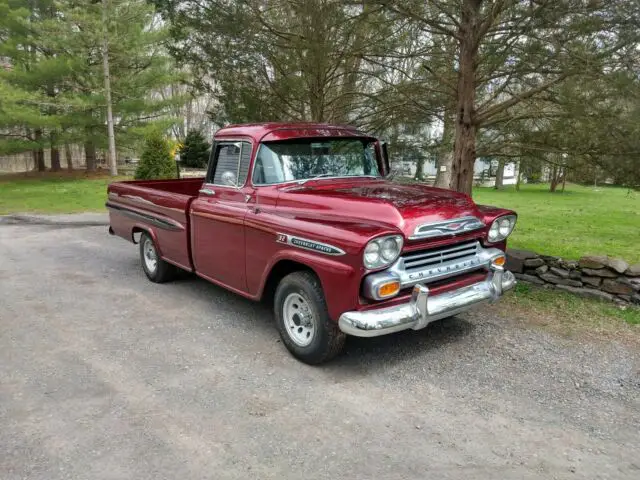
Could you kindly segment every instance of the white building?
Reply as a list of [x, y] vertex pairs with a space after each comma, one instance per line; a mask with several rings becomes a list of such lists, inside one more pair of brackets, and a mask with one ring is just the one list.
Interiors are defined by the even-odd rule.
[[[493, 186], [495, 182], [496, 173], [498, 165], [498, 160], [481, 159], [477, 159], [474, 166], [474, 179], [476, 184], [483, 186]], [[503, 182], [504, 185], [515, 185], [517, 181], [518, 168], [516, 162], [510, 162], [505, 164]], [[406, 176], [414, 177], [416, 173], [416, 169], [417, 165], [415, 161], [405, 161], [401, 160], [394, 163], [393, 167], [399, 169], [401, 175]], [[436, 168], [435, 161], [431, 160], [425, 160], [423, 167], [423, 177], [428, 181], [434, 181], [436, 176]]]

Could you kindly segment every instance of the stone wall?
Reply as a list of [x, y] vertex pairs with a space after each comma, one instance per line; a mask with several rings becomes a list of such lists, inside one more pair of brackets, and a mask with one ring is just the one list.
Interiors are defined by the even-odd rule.
[[570, 292], [581, 296], [601, 299], [623, 304], [640, 304], [640, 264], [630, 265], [621, 259], [604, 256], [586, 256], [577, 261], [570, 261], [557, 257], [541, 255], [526, 250], [508, 249], [506, 268], [514, 273], [519, 280], [542, 286], [547, 286]]

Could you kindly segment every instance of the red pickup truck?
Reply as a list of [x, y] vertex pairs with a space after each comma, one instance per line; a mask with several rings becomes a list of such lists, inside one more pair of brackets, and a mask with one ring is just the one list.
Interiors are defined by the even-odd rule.
[[180, 268], [253, 300], [265, 300], [273, 302], [276, 323], [284, 345], [301, 361], [314, 364], [328, 360], [340, 351], [347, 335], [370, 337], [410, 329], [418, 330], [439, 319], [447, 318], [480, 303], [495, 300], [516, 283], [512, 273], [504, 269], [506, 240], [514, 228], [517, 216], [512, 210], [476, 205], [467, 195], [417, 184], [402, 184], [391, 180], [386, 144], [351, 127], [321, 124], [264, 123], [224, 127], [216, 133], [206, 178], [116, 182], [108, 185], [109, 232], [139, 244], [142, 268], [152, 282], [168, 282]]

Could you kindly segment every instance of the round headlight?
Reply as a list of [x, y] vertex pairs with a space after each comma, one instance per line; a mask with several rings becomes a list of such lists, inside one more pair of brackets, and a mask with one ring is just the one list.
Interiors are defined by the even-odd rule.
[[398, 244], [395, 238], [391, 237], [386, 239], [382, 242], [382, 247], [381, 251], [382, 257], [385, 261], [391, 261], [395, 259], [398, 255], [399, 251]]
[[370, 242], [365, 249], [364, 257], [365, 265], [370, 266], [369, 268], [375, 268], [373, 266], [377, 265], [380, 261], [380, 245], [376, 242]]
[[366, 246], [364, 250], [363, 260], [366, 268], [373, 269], [385, 267], [391, 264], [397, 259], [401, 252], [403, 244], [403, 238], [399, 235], [390, 235], [371, 240]]
[[514, 215], [505, 215], [507, 216], [500, 217], [493, 221], [493, 222], [488, 233], [488, 241], [493, 243], [501, 241], [507, 238], [512, 232], [515, 226], [516, 218]]
[[509, 219], [508, 218], [504, 218], [499, 221], [499, 232], [500, 236], [502, 236], [506, 238], [511, 232], [511, 223]]
[[488, 235], [488, 239], [490, 242], [494, 242], [498, 241], [499, 235], [499, 227], [498, 223], [494, 222], [493, 222], [490, 228]]

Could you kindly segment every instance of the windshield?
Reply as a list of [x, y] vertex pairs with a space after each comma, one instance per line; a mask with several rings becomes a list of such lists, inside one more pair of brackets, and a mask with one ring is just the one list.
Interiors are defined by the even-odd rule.
[[308, 180], [317, 177], [329, 177], [380, 176], [376, 160], [374, 143], [366, 139], [297, 139], [293, 141], [269, 142], [261, 144], [256, 159], [253, 175], [253, 183], [259, 185]]

